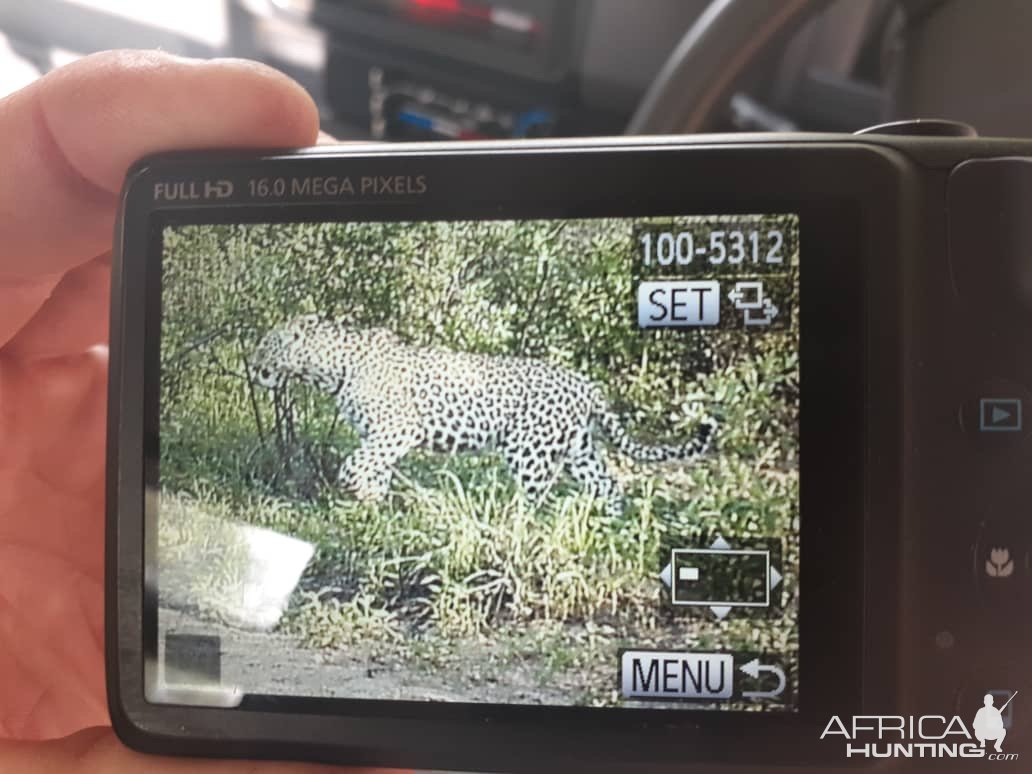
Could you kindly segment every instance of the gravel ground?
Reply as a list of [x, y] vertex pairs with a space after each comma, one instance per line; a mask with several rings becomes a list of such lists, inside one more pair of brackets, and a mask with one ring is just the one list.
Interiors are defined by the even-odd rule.
[[414, 669], [399, 656], [384, 652], [381, 643], [361, 644], [335, 650], [316, 650], [303, 647], [293, 637], [274, 632], [262, 633], [242, 630], [204, 620], [184, 612], [162, 608], [159, 615], [159, 642], [163, 643], [167, 634], [217, 635], [220, 639], [222, 682], [224, 686], [239, 686], [245, 691], [305, 696], [537, 704], [567, 704], [576, 686], [557, 680], [551, 685], [544, 685], [532, 665], [515, 665], [501, 657], [490, 644], [471, 642], [463, 655], [462, 664], [428, 671]]

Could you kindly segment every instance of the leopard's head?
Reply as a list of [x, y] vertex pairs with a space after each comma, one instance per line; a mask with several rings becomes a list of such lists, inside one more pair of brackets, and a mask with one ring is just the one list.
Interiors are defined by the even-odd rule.
[[249, 361], [250, 368], [258, 385], [271, 389], [280, 389], [290, 377], [303, 375], [308, 358], [308, 350], [311, 339], [319, 333], [320, 329], [328, 325], [317, 314], [307, 314], [296, 317], [268, 331], [255, 349]]

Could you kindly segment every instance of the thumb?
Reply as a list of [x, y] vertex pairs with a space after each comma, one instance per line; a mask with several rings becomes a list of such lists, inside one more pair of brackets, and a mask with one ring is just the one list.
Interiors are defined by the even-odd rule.
[[0, 233], [5, 237], [0, 260], [0, 277], [31, 277], [66, 271], [110, 247], [118, 192], [127, 168], [141, 156], [163, 150], [220, 147], [280, 147], [310, 144], [318, 137], [318, 117], [315, 105], [301, 87], [278, 72], [257, 63], [238, 60], [203, 61], [183, 59], [152, 51], [115, 51], [96, 54], [56, 70], [22, 90], [0, 100], [0, 137], [11, 139], [0, 146]]
[[[17, 772], [21, 774], [335, 774], [373, 772], [369, 769], [351, 769], [309, 764], [212, 760], [201, 761], [189, 758], [166, 758], [141, 754], [124, 747], [109, 728], [91, 728], [59, 740], [43, 742], [16, 742], [0, 741], [0, 771]], [[387, 770], [374, 770], [380, 774], [387, 774]]]
[[96, 54], [61, 68], [0, 101], [0, 138], [10, 138], [0, 148], [0, 348], [24, 327], [17, 349], [21, 355], [45, 356], [82, 351], [106, 339], [108, 263], [101, 255], [110, 249], [119, 189], [128, 166], [144, 155], [164, 150], [218, 147], [281, 147], [311, 144], [318, 134], [317, 108], [302, 88], [280, 73], [256, 63], [237, 60], [194, 61], [151, 51], [115, 51]]

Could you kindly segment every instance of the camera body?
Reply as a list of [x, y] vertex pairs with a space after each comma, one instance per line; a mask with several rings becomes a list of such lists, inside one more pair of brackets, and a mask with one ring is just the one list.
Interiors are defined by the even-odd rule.
[[[1032, 268], [1027, 268], [1032, 142], [920, 136], [792, 134], [316, 148], [293, 152], [169, 153], [140, 161], [126, 177], [113, 266], [108, 454], [107, 641], [109, 701], [114, 727], [126, 744], [148, 752], [477, 770], [703, 770], [719, 764], [856, 765], [842, 746], [866, 744], [854, 717], [972, 716], [986, 692], [1027, 688], [1032, 531], [1022, 509], [1032, 492], [1024, 467], [1029, 448], [1023, 414], [1032, 374], [1024, 339], [1032, 321]], [[439, 476], [413, 484], [406, 457], [396, 455], [389, 499], [335, 516], [334, 486], [351, 502], [366, 484], [349, 461], [309, 500], [278, 488], [290, 449], [258, 453], [228, 485], [221, 462], [189, 479], [205, 455], [195, 438], [222, 434], [222, 425], [183, 436], [199, 415], [189, 395], [240, 392], [243, 417], [252, 407], [258, 435], [287, 438], [300, 409], [255, 388], [272, 333], [296, 343], [295, 313], [348, 322], [340, 342], [370, 321], [393, 329], [367, 351], [399, 353], [379, 375], [380, 394], [438, 372], [420, 363], [454, 363], [454, 374], [513, 372], [500, 382], [530, 404], [537, 373], [564, 385], [579, 368], [616, 399], [647, 402], [669, 383], [691, 433], [712, 422], [716, 435], [687, 462], [645, 469], [673, 494], [656, 499], [631, 475], [618, 502], [608, 484], [571, 477], [616, 506], [583, 505], [583, 530], [649, 546], [641, 573], [609, 593], [613, 603], [554, 612], [560, 591], [528, 596], [537, 581], [506, 568], [514, 552], [503, 533], [564, 528], [574, 509], [532, 498], [535, 482], [510, 458], [512, 506], [494, 510], [467, 484], [473, 518], [504, 547], [490, 568], [470, 566], [459, 608], [491, 579], [502, 589], [468, 631], [447, 630], [446, 572], [433, 558], [462, 539], [442, 501], [430, 500], [428, 525], [444, 524], [417, 578], [395, 572], [405, 589], [421, 584], [431, 613], [416, 626], [368, 567], [409, 568], [402, 547], [355, 542], [366, 518], [384, 530], [419, 511], [418, 498], [446, 487]], [[320, 519], [288, 518], [271, 531], [312, 542], [261, 634], [224, 612], [197, 613], [201, 590], [174, 595], [207, 570], [175, 565], [176, 550], [210, 564], [172, 514], [203, 509], [202, 531], [258, 513], [257, 499], [213, 506], [197, 493], [238, 483]], [[266, 641], [325, 665], [354, 653], [370, 685], [320, 665], [312, 686], [237, 677], [233, 648], [261, 653]], [[327, 395], [366, 449], [379, 431], [344, 383], [368, 361], [344, 358], [328, 382], [278, 360], [283, 373]], [[376, 660], [377, 633], [347, 619], [361, 594], [397, 627], [383, 640], [406, 655], [438, 643], [449, 655], [408, 672], [404, 654]], [[490, 674], [474, 644], [528, 649], [527, 631], [558, 638]], [[691, 372], [634, 392], [629, 362], [646, 374], [648, 351], [664, 369], [691, 362]], [[302, 612], [332, 610], [345, 638], [320, 649]], [[216, 303], [207, 289], [230, 260], [256, 261]], [[789, 370], [770, 392], [773, 418], [734, 407]], [[584, 550], [586, 586], [604, 586], [618, 570]], [[311, 575], [360, 578], [331, 604]], [[518, 665], [547, 663], [558, 671], [527, 686]], [[460, 407], [472, 388], [448, 381], [444, 401]], [[265, 568], [288, 562], [284, 543], [268, 557], [241, 561]], [[579, 568], [577, 556], [543, 572], [543, 584]], [[452, 294], [428, 295], [436, 265], [454, 259], [440, 274]], [[569, 320], [589, 320], [580, 344], [564, 344]], [[490, 287], [486, 311], [466, 318], [478, 287]], [[514, 431], [485, 422], [505, 455]], [[286, 298], [299, 283], [305, 288], [271, 311], [255, 298]], [[1021, 750], [1020, 707], [1006, 748]], [[759, 284], [773, 304], [742, 301]], [[335, 540], [348, 544], [348, 568], [334, 557]], [[373, 678], [381, 668], [400, 677], [388, 687]], [[779, 358], [778, 371], [745, 371]], [[763, 330], [764, 307], [781, 319]], [[489, 323], [506, 327], [498, 339], [487, 337]]]

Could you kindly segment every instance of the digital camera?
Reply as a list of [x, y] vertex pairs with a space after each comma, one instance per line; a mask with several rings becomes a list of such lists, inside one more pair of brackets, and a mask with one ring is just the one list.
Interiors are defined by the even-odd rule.
[[[1021, 755], [1028, 679], [1032, 476], [1027, 415], [1032, 373], [1027, 335], [1032, 329], [1032, 142], [869, 133], [862, 135], [745, 135], [311, 148], [302, 151], [169, 153], [140, 161], [127, 176], [116, 239], [110, 357], [107, 621], [108, 688], [113, 725], [126, 744], [148, 752], [474, 770], [710, 770], [715, 763], [831, 767], [870, 763], [971, 767]], [[997, 760], [993, 735], [971, 719], [985, 702], [1008, 737]]]

